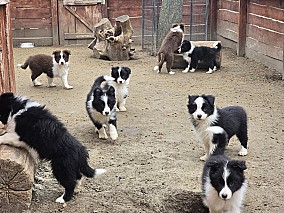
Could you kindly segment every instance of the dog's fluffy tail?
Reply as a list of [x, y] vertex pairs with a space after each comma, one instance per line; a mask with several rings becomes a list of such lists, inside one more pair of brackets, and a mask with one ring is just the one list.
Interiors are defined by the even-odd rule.
[[22, 69], [26, 69], [29, 65], [31, 58], [30, 56], [25, 62], [24, 64], [18, 64], [18, 67], [21, 67]]
[[220, 51], [222, 47], [220, 42], [218, 41], [217, 41], [213, 44], [213, 48], [215, 48], [218, 53]]
[[228, 136], [226, 132], [222, 127], [218, 126], [211, 126], [206, 129], [207, 132], [208, 130], [211, 139], [210, 150], [210, 154], [213, 155], [220, 155], [224, 154], [225, 148], [228, 143]]
[[94, 85], [96, 87], [100, 87], [101, 83], [105, 81], [114, 81], [115, 79], [113, 77], [106, 75], [103, 76], [103, 75], [99, 77], [95, 80]]
[[155, 66], [153, 70], [157, 72], [160, 72], [160, 66], [161, 68], [163, 64], [165, 59], [165, 54], [163, 53], [159, 53], [158, 58], [159, 56], [159, 60], [158, 65]]
[[81, 172], [82, 172], [84, 176], [91, 178], [102, 174], [106, 172], [106, 170], [104, 169], [94, 169], [92, 168], [87, 164], [81, 168]]

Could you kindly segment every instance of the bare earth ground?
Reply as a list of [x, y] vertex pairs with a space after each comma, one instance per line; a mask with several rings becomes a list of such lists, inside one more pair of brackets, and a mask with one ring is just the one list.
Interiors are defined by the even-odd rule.
[[[188, 119], [187, 104], [187, 98], [189, 94], [211, 94], [216, 96], [217, 106], [240, 105], [246, 109], [249, 117], [249, 152], [247, 157], [241, 157], [237, 156], [240, 145], [236, 138], [232, 138], [225, 154], [235, 159], [245, 159], [248, 167], [246, 174], [248, 181], [248, 189], [243, 212], [250, 213], [277, 213], [284, 212], [284, 182], [283, 157], [284, 147], [283, 143], [284, 133], [284, 86], [283, 81], [272, 81], [271, 76], [275, 73], [264, 66], [249, 59], [236, 57], [230, 49], [223, 49], [223, 58], [221, 70], [209, 75], [203, 70], [185, 74], [178, 70], [174, 76], [167, 75], [164, 66], [161, 74], [154, 73], [153, 68], [156, 64], [157, 58], [142, 52], [138, 46], [136, 54], [137, 60], [118, 62], [105, 61], [92, 58], [92, 52], [85, 46], [68, 47], [71, 51], [71, 58], [69, 83], [74, 86], [74, 90], [64, 90], [59, 79], [55, 80], [57, 88], [46, 88], [47, 80], [45, 76], [39, 77], [45, 86], [34, 88], [30, 79], [30, 71], [16, 68], [17, 93], [31, 98], [43, 104], [62, 120], [70, 131], [88, 148], [90, 155], [90, 164], [94, 167], [107, 169], [107, 173], [94, 179], [85, 179], [80, 192], [64, 207], [60, 204], [55, 203], [55, 199], [62, 194], [63, 189], [52, 176], [48, 163], [43, 163], [38, 170], [31, 208], [31, 212], [66, 212], [71, 213], [88, 212], [171, 212], [175, 213], [194, 212], [204, 212], [198, 194], [201, 190], [201, 175], [203, 164], [198, 158], [203, 155], [203, 147], [197, 140]], [[117, 141], [105, 140], [100, 140], [94, 131], [94, 127], [88, 117], [85, 108], [85, 102], [86, 96], [95, 78], [100, 75], [110, 74], [111, 65], [118, 65], [129, 66], [132, 70], [129, 94], [127, 105], [128, 111], [118, 113], [118, 127], [119, 137]], [[51, 54], [55, 47], [38, 47], [31, 49], [14, 49], [15, 64], [23, 63], [27, 56], [39, 53]]]

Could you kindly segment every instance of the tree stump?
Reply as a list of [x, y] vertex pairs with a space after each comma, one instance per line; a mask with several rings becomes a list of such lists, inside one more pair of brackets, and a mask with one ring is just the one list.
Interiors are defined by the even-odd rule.
[[[188, 64], [187, 63], [183, 58], [183, 54], [174, 54], [174, 60], [173, 64], [172, 69], [184, 69], [186, 68]], [[204, 46], [213, 47], [213, 46], [216, 41], [193, 41], [193, 44], [196, 46]], [[215, 66], [219, 69], [221, 67], [222, 55], [222, 48], [218, 54], [217, 52], [216, 58], [217, 66]], [[201, 69], [207, 69], [208, 67], [201, 61], [202, 62], [198, 62], [198, 68]], [[219, 41], [218, 41], [218, 42], [222, 43]]]
[[34, 177], [37, 166], [37, 162], [32, 158], [30, 154], [27, 150], [6, 145], [0, 145], [0, 206], [1, 212], [17, 212], [21, 212], [28, 209], [31, 203], [32, 195], [32, 188], [34, 180]]
[[114, 28], [110, 22], [107, 18], [102, 19], [99, 23], [94, 26], [95, 29], [94, 32], [95, 39], [90, 43], [88, 47], [93, 50], [94, 56], [96, 58], [103, 59], [107, 59], [113, 61], [120, 61], [129, 60], [133, 54], [131, 47], [132, 40], [131, 38], [133, 33], [133, 29], [128, 15], [122, 15], [115, 19], [116, 23]]

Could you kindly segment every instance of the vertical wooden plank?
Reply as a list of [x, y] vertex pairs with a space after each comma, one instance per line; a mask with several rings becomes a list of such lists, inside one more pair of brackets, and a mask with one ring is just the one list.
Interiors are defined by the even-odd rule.
[[66, 21], [64, 17], [64, 11], [65, 9], [63, 5], [63, 0], [58, 0], [58, 11], [61, 11], [58, 14], [58, 24], [59, 28], [58, 26], [59, 31], [58, 36], [59, 34], [59, 45], [65, 45], [64, 35], [64, 31], [66, 27]]
[[209, 15], [210, 13], [209, 18], [209, 24], [210, 24], [209, 28], [210, 36], [210, 40], [217, 40], [217, 20], [218, 6], [217, 2], [219, 2], [216, 0], [213, 0], [209, 1], [209, 11], [210, 9]]
[[58, 1], [56, 0], [51, 0], [51, 11], [52, 27], [52, 33], [53, 41], [53, 45], [59, 45], [59, 39], [58, 22], [58, 12], [57, 7]]
[[240, 56], [244, 56], [245, 54], [246, 36], [246, 32], [247, 14], [247, 7], [248, 1], [246, 0], [239, 0], [239, 8], [238, 25], [238, 36], [237, 51], [237, 55]]
[[14, 69], [13, 47], [12, 40], [11, 22], [10, 11], [10, 3], [6, 4], [0, 5], [0, 28], [1, 32], [0, 32], [2, 48], [1, 69], [0, 67], [1, 75], [1, 82], [0, 92], [16, 92], [15, 76]]

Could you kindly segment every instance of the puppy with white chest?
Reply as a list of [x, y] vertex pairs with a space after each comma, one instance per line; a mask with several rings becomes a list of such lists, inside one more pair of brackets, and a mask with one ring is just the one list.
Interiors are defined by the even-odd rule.
[[53, 52], [52, 56], [47, 55], [43, 54], [36, 54], [38, 55], [31, 56], [26, 60], [24, 64], [19, 64], [18, 67], [19, 65], [22, 69], [26, 69], [29, 65], [32, 75], [31, 73], [31, 79], [35, 87], [40, 86], [43, 84], [36, 79], [44, 72], [47, 76], [48, 82], [48, 86], [50, 87], [54, 87], [56, 86], [53, 82], [54, 77], [58, 77], [61, 78], [63, 84], [65, 89], [71, 89], [74, 87], [69, 85], [68, 81], [69, 63], [69, 56], [72, 53], [68, 50], [58, 50]]
[[202, 180], [202, 196], [203, 204], [208, 207], [211, 213], [240, 213], [242, 209], [242, 203], [243, 203], [247, 186], [247, 182], [244, 174], [244, 170], [246, 170], [246, 166], [245, 161], [237, 160], [232, 160], [224, 155], [224, 149], [228, 139], [227, 134], [223, 128], [218, 126], [213, 126], [206, 129], [211, 136], [213, 146], [214, 144], [214, 149], [209, 158], [206, 162], [203, 169]]
[[0, 137], [0, 144], [4, 144], [27, 149], [35, 160], [39, 155], [39, 158], [50, 161], [53, 175], [64, 188], [65, 190], [63, 194], [55, 200], [59, 203], [64, 203], [70, 200], [74, 193], [75, 188], [79, 186], [82, 180], [83, 175], [90, 178], [106, 172], [104, 169], [94, 169], [89, 166], [88, 161], [89, 156], [87, 150], [75, 137], [71, 135], [61, 122], [43, 106], [36, 102], [21, 96], [17, 96], [12, 93], [3, 93], [0, 97], [0, 123], [4, 124], [5, 128], [4, 134]]
[[174, 55], [178, 50], [184, 37], [184, 24], [174, 24], [168, 33], [164, 38], [158, 53], [158, 65], [154, 67], [154, 71], [158, 72], [159, 74], [165, 61], [166, 63], [166, 68], [168, 73], [171, 74], [175, 74], [175, 72], [171, 70], [172, 65], [174, 60]]
[[125, 111], [127, 110], [125, 106], [126, 104], [126, 100], [128, 96], [128, 91], [130, 78], [131, 70], [129, 67], [120, 66], [116, 66], [111, 68], [111, 77], [115, 78], [114, 79], [107, 82], [107, 83], [115, 88], [116, 102], [116, 110], [119, 111]]
[[244, 200], [247, 184], [246, 179], [244, 174], [244, 170], [246, 170], [246, 166], [245, 161], [237, 160], [232, 160], [227, 157], [223, 155], [219, 155], [215, 156], [211, 156], [206, 162], [203, 170], [202, 179], [202, 196], [203, 204], [208, 207], [211, 213], [240, 213], [242, 209], [242, 204]]
[[99, 76], [95, 81], [90, 91], [87, 96], [86, 105], [86, 109], [89, 116], [91, 120], [95, 126], [100, 138], [104, 139], [108, 138], [106, 131], [108, 127], [110, 136], [112, 140], [116, 140], [118, 136], [117, 129], [116, 105], [115, 88], [107, 83], [110, 81], [114, 81], [114, 78], [107, 76]]
[[217, 70], [216, 55], [221, 49], [221, 45], [219, 42], [215, 42], [212, 48], [205, 46], [195, 46], [191, 41], [185, 40], [184, 40], [181, 45], [181, 46], [178, 51], [179, 53], [183, 53], [183, 57], [188, 64], [187, 68], [181, 72], [185, 73], [190, 72], [195, 72], [196, 69], [199, 61], [203, 61], [208, 67], [208, 71], [206, 73], [210, 74]]
[[231, 106], [225, 107], [221, 109], [217, 108], [215, 104], [215, 97], [211, 95], [195, 95], [191, 96], [188, 96], [188, 111], [190, 116], [190, 120], [199, 139], [203, 143], [205, 151], [205, 155], [199, 159], [206, 160], [212, 150], [210, 146], [210, 136], [206, 130], [209, 126], [220, 126], [225, 130], [228, 135], [228, 139], [235, 135], [236, 135], [239, 140], [241, 144], [241, 149], [238, 154], [241, 156], [247, 155], [248, 142], [247, 123], [247, 115], [245, 111], [242, 107], [238, 106]]

